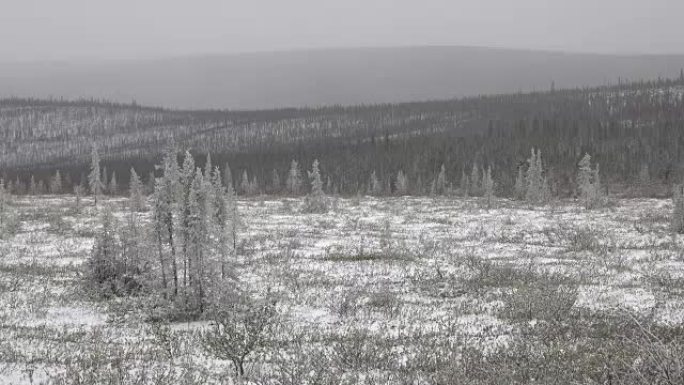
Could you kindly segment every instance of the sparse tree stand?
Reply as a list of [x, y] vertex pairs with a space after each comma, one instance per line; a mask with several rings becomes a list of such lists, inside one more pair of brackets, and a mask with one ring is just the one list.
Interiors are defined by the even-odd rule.
[[158, 273], [165, 296], [173, 299], [177, 309], [182, 309], [186, 316], [194, 317], [203, 314], [212, 302], [210, 295], [226, 285], [221, 280], [229, 277], [228, 266], [229, 258], [232, 254], [227, 246], [230, 242], [232, 228], [237, 220], [237, 211], [234, 207], [234, 194], [231, 183], [224, 189], [219, 168], [207, 169], [212, 165], [207, 161], [204, 170], [197, 168], [191, 154], [186, 151], [183, 166], [179, 171], [175, 150], [169, 149], [163, 160], [163, 174], [156, 182], [154, 197], [153, 232], [156, 239], [156, 249], [158, 264]]

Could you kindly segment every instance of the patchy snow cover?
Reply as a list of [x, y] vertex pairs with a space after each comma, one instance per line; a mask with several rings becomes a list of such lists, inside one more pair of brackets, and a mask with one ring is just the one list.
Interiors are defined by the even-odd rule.
[[[235, 276], [253, 293], [275, 292], [281, 317], [294, 328], [334, 336], [348, 330], [365, 329], [376, 337], [394, 339], [434, 333], [443, 334], [450, 343], [474, 346], [488, 354], [507, 347], [519, 327], [504, 316], [505, 294], [513, 291], [506, 283], [485, 282], [499, 268], [507, 266], [576, 282], [578, 293], [575, 309], [613, 310], [651, 314], [666, 325], [684, 324], [684, 294], [673, 284], [684, 278], [684, 238], [668, 234], [667, 218], [671, 205], [668, 201], [649, 199], [620, 200], [615, 207], [587, 212], [569, 200], [534, 208], [507, 200], [499, 200], [497, 209], [484, 210], [477, 199], [423, 198], [365, 198], [357, 200], [333, 198], [333, 209], [325, 214], [301, 214], [301, 199], [248, 199], [239, 201], [243, 222], [239, 235]], [[17, 203], [24, 216], [18, 233], [0, 243], [0, 341], [10, 341], [16, 357], [11, 370], [0, 371], [0, 379], [29, 384], [28, 363], [69, 340], [71, 348], [81, 346], [93, 332], [115, 341], [132, 341], [145, 347], [153, 337], [148, 324], [110, 322], [107, 305], [95, 303], [86, 296], [81, 285], [82, 266], [92, 248], [95, 231], [99, 228], [95, 207], [85, 198], [80, 213], [73, 210], [73, 197], [19, 198]], [[172, 324], [171, 331], [184, 335], [208, 328], [208, 321]], [[124, 222], [128, 214], [122, 210], [124, 199], [114, 200], [115, 217]], [[196, 364], [211, 366], [217, 364], [196, 350]], [[397, 346], [393, 348], [408, 358], [410, 346]], [[143, 222], [150, 219], [150, 212], [139, 216]]]

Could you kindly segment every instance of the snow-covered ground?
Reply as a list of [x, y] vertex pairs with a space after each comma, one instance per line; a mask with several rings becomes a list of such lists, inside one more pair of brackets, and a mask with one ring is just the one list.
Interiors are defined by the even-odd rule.
[[[393, 341], [391, 350], [396, 368], [408, 368], [410, 359], [420, 352], [420, 339], [427, 335], [443, 336], [446, 345], [465, 344], [491, 354], [508, 347], [523, 325], [511, 309], [526, 274], [531, 274], [555, 288], [570, 286], [576, 295], [569, 305], [575, 310], [618, 312], [649, 316], [662, 325], [684, 325], [684, 239], [668, 232], [670, 201], [642, 199], [621, 200], [609, 208], [589, 211], [568, 200], [543, 207], [530, 207], [518, 202], [499, 200], [496, 208], [484, 209], [476, 198], [369, 198], [333, 199], [333, 208], [327, 214], [305, 214], [300, 212], [301, 200], [289, 198], [240, 200], [239, 207], [243, 223], [239, 235], [235, 275], [254, 293], [269, 293], [278, 299], [277, 308], [288, 335], [280, 338], [287, 343], [295, 333], [320, 336], [322, 341], [361, 331], [374, 341]], [[37, 384], [66, 369], [72, 356], [92, 354], [98, 346], [108, 346], [119, 354], [135, 356], [135, 363], [159, 348], [155, 326], [144, 322], [121, 300], [102, 301], [86, 295], [82, 286], [83, 262], [87, 259], [98, 223], [92, 203], [79, 212], [73, 211], [74, 197], [16, 198], [15, 209], [21, 220], [17, 233], [0, 239], [0, 384]], [[186, 352], [182, 365], [206, 368], [206, 382], [219, 382], [229, 364], [208, 357], [193, 339], [208, 323], [170, 325], [178, 349]], [[249, 369], [256, 378], [268, 370], [269, 356]], [[111, 200], [117, 216], [124, 217], [122, 199]], [[535, 325], [545, 319], [527, 319], [524, 325]]]

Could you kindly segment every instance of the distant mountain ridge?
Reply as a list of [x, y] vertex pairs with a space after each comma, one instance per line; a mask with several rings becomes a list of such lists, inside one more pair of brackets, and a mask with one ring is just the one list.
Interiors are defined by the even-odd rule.
[[593, 86], [618, 83], [619, 78], [626, 81], [678, 76], [684, 64], [684, 55], [601, 55], [486, 48], [436, 46], [431, 47], [375, 48], [359, 48], [182, 57], [152, 60], [79, 63], [0, 64], [0, 96], [38, 97], [99, 98], [122, 102], [136, 101], [141, 104], [186, 109], [262, 109], [286, 107], [388, 103], [440, 99], [477, 95], [548, 90], [553, 83], [558, 88]]

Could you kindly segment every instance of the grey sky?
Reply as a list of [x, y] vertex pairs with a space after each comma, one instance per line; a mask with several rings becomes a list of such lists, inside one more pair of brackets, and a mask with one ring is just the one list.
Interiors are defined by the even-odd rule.
[[192, 54], [207, 54], [333, 47], [419, 45], [462, 45], [609, 53], [684, 53], [684, 35], [681, 31], [684, 0], [334, 0], [0, 0], [0, 61], [31, 61], [35, 60], [140, 58]]

